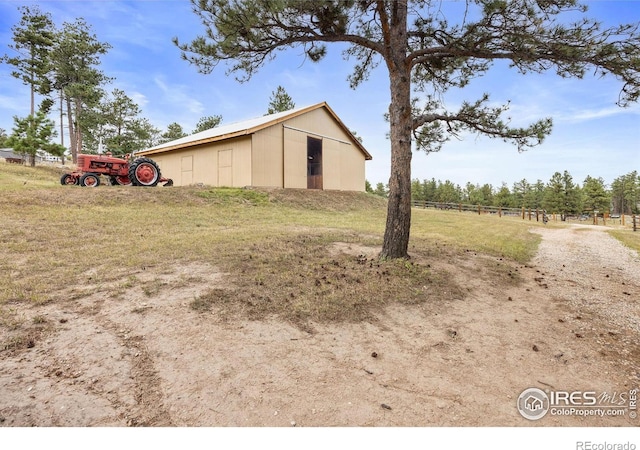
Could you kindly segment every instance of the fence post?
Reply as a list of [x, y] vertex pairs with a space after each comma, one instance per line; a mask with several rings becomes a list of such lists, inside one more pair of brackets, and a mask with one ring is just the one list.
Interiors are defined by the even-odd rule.
[[500, 206], [498, 209], [498, 213], [499, 217], [502, 217], [502, 211]]
[[539, 222], [539, 211], [537, 207], [535, 211], [536, 217], [536, 221]]
[[625, 216], [623, 212], [621, 215], [621, 225], [624, 226], [625, 224]]
[[636, 215], [634, 215], [632, 216], [633, 226], [633, 230], [634, 232], [637, 231], [637, 221], [638, 219]]
[[523, 206], [522, 208], [522, 218], [524, 221], [525, 217], [525, 210]]

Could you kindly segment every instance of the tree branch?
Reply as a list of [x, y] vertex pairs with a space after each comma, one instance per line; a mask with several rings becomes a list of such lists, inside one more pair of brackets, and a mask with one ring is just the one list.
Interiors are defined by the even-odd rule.
[[464, 102], [458, 112], [454, 113], [443, 112], [434, 110], [437, 105], [436, 101], [428, 101], [421, 114], [414, 103], [414, 119], [412, 123], [412, 129], [417, 148], [430, 152], [438, 151], [450, 136], [458, 137], [464, 130], [515, 143], [520, 151], [541, 144], [546, 136], [551, 132], [552, 124], [551, 119], [543, 119], [525, 128], [509, 127], [510, 118], [505, 123], [501, 117], [508, 109], [509, 104], [498, 107], [492, 107], [486, 106], [490, 98], [486, 93], [482, 98], [474, 103]]

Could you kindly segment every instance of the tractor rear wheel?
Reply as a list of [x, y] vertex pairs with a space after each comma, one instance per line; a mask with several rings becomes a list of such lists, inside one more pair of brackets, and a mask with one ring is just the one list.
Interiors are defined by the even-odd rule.
[[148, 158], [141, 157], [130, 163], [129, 172], [129, 179], [134, 186], [145, 186], [152, 187], [157, 185], [161, 177], [161, 173], [157, 163]]
[[79, 181], [80, 186], [87, 187], [98, 187], [100, 184], [100, 180], [99, 176], [93, 173], [84, 173], [80, 178], [80, 183]]
[[80, 183], [79, 182], [78, 178], [70, 174], [65, 174], [61, 177], [60, 181], [62, 185], [77, 185]]

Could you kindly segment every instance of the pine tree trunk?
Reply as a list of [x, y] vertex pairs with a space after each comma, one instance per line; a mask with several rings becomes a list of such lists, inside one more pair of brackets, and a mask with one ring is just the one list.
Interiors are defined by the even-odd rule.
[[[64, 94], [62, 88], [60, 91], [60, 143], [63, 147], [64, 145]], [[62, 159], [64, 165], [64, 155], [63, 153]]]
[[35, 89], [33, 85], [33, 83], [30, 88], [30, 109], [31, 113], [29, 113], [33, 116], [35, 116]]
[[[30, 47], [30, 58], [31, 58], [29, 75], [30, 93], [30, 115], [35, 117], [35, 76], [33, 66], [33, 62], [35, 57], [34, 55], [35, 53], [34, 46], [33, 43]], [[35, 161], [34, 159], [33, 165], [35, 165]]]
[[388, 48], [389, 52], [385, 57], [390, 76], [391, 105], [389, 109], [391, 149], [391, 174], [389, 182], [389, 191], [386, 226], [381, 254], [381, 258], [408, 258], [408, 249], [411, 220], [411, 165], [412, 153], [411, 146], [412, 126], [411, 103], [411, 77], [409, 64], [406, 60], [407, 38], [406, 27], [407, 15], [407, 3], [399, 1], [391, 19], [390, 36]]
[[82, 114], [82, 105], [80, 101], [76, 99], [76, 115], [75, 113], [76, 121], [75, 129], [76, 135], [76, 145], [77, 153], [82, 153], [83, 148], [82, 133], [82, 129], [80, 123], [80, 118]]
[[77, 156], [78, 152], [77, 151], [76, 138], [74, 126], [72, 103], [70, 98], [68, 97], [66, 98], [67, 110], [68, 124], [70, 143], [70, 148], [72, 160], [72, 164], [77, 164]]

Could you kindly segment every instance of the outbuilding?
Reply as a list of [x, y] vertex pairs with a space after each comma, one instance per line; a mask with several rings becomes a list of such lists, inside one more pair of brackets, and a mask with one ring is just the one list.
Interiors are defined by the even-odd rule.
[[175, 185], [182, 186], [200, 184], [212, 186], [243, 187], [247, 186], [359, 191], [365, 191], [365, 161], [373, 158], [327, 104], [323, 102], [318, 104], [217, 127], [204, 131], [139, 152], [135, 156], [147, 156], [158, 162], [163, 176], [173, 179]]

